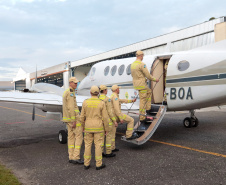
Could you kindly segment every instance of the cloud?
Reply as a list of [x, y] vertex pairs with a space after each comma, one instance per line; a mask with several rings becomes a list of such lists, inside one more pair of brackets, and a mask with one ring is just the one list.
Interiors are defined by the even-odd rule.
[[8, 81], [12, 80], [12, 77], [13, 79], [16, 75], [19, 69], [19, 68], [4, 67], [1, 67], [0, 65], [0, 81]]
[[[186, 0], [173, 0], [169, 1], [161, 0], [156, 1], [144, 0], [140, 1], [134, 0], [125, 0], [121, 1], [117, 0], [108, 1], [104, 0], [0, 0], [0, 23], [1, 27], [0, 34], [0, 66], [8, 68], [13, 67], [17, 68], [22, 67], [28, 68], [33, 72], [37, 63], [38, 69], [52, 66], [67, 61], [74, 61], [100, 53], [148, 39], [194, 25], [206, 21], [211, 17], [225, 16], [226, 1], [218, 0], [214, 3], [210, 0], [195, 0], [191, 2]], [[11, 75], [13, 72], [6, 69]]]

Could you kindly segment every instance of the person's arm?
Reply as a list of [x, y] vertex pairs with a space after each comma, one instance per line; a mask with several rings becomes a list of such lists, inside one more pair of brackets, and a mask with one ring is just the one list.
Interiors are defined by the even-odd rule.
[[[68, 121], [66, 122], [71, 122], [75, 121], [72, 116], [73, 116], [73, 110], [71, 110], [71, 102], [69, 101], [70, 95], [70, 91], [65, 91], [63, 95], [63, 120]], [[65, 117], [66, 116], [68, 117]]]
[[84, 100], [82, 107], [82, 109], [80, 119], [81, 124], [84, 128], [86, 116], [85, 106], [86, 102]]
[[141, 65], [141, 69], [146, 78], [147, 78], [152, 81], [158, 82], [159, 80], [153, 77], [149, 72], [146, 66], [146, 64], [142, 63]]
[[113, 114], [112, 109], [111, 100], [112, 99], [108, 98], [106, 104], [106, 108], [109, 116], [112, 121], [115, 122], [116, 120], [116, 119]]
[[123, 114], [121, 112], [121, 110], [119, 104], [119, 99], [117, 97], [113, 97], [112, 101], [113, 103], [113, 107], [116, 115], [121, 121]]
[[103, 102], [103, 107], [101, 112], [103, 121], [104, 123], [104, 128], [105, 132], [109, 132], [110, 131], [109, 126], [109, 117], [107, 112], [105, 103], [103, 101], [102, 104]]
[[120, 99], [118, 100], [122, 103], [131, 103], [136, 101], [136, 99], [131, 100], [125, 99]]
[[117, 97], [113, 97], [112, 100], [113, 104], [113, 108], [117, 117], [119, 118], [121, 123], [123, 123], [123, 113], [122, 115], [121, 110], [119, 104], [119, 99]]
[[78, 106], [77, 107], [76, 95], [75, 98], [75, 103], [74, 101], [75, 105], [75, 110], [74, 108], [75, 116], [75, 120], [78, 121], [79, 121], [80, 116], [80, 112]]

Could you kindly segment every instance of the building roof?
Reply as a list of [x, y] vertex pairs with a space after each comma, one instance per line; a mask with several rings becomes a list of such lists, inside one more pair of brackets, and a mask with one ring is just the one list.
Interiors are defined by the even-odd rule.
[[[183, 29], [170, 33], [166, 34], [153, 38], [136, 43], [126, 46], [109, 51], [89, 57], [79, 60], [72, 62], [71, 63], [71, 67], [81, 66], [82, 65], [105, 60], [118, 56], [136, 52], [138, 50], [143, 50], [147, 49], [160, 47], [169, 45], [169, 47], [164, 47], [165, 52], [170, 52], [172, 51], [170, 45], [175, 42], [182, 40], [199, 36], [205, 34], [214, 32], [214, 28], [215, 24], [219, 23], [224, 22], [226, 21], [226, 17], [221, 17], [196, 25]], [[162, 49], [158, 51], [156, 51], [156, 53], [164, 51]]]

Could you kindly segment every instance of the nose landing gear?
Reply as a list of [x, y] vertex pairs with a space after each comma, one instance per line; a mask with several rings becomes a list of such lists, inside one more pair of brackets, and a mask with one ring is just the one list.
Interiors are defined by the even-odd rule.
[[186, 117], [183, 122], [183, 123], [186, 128], [197, 127], [199, 123], [199, 121], [197, 117], [195, 115], [195, 111], [194, 110], [190, 110], [191, 117]]

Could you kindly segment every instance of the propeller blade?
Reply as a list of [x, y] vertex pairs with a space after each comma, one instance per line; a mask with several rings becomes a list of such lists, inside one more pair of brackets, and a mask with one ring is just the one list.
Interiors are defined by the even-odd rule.
[[34, 122], [35, 119], [35, 105], [33, 104], [32, 119]]

